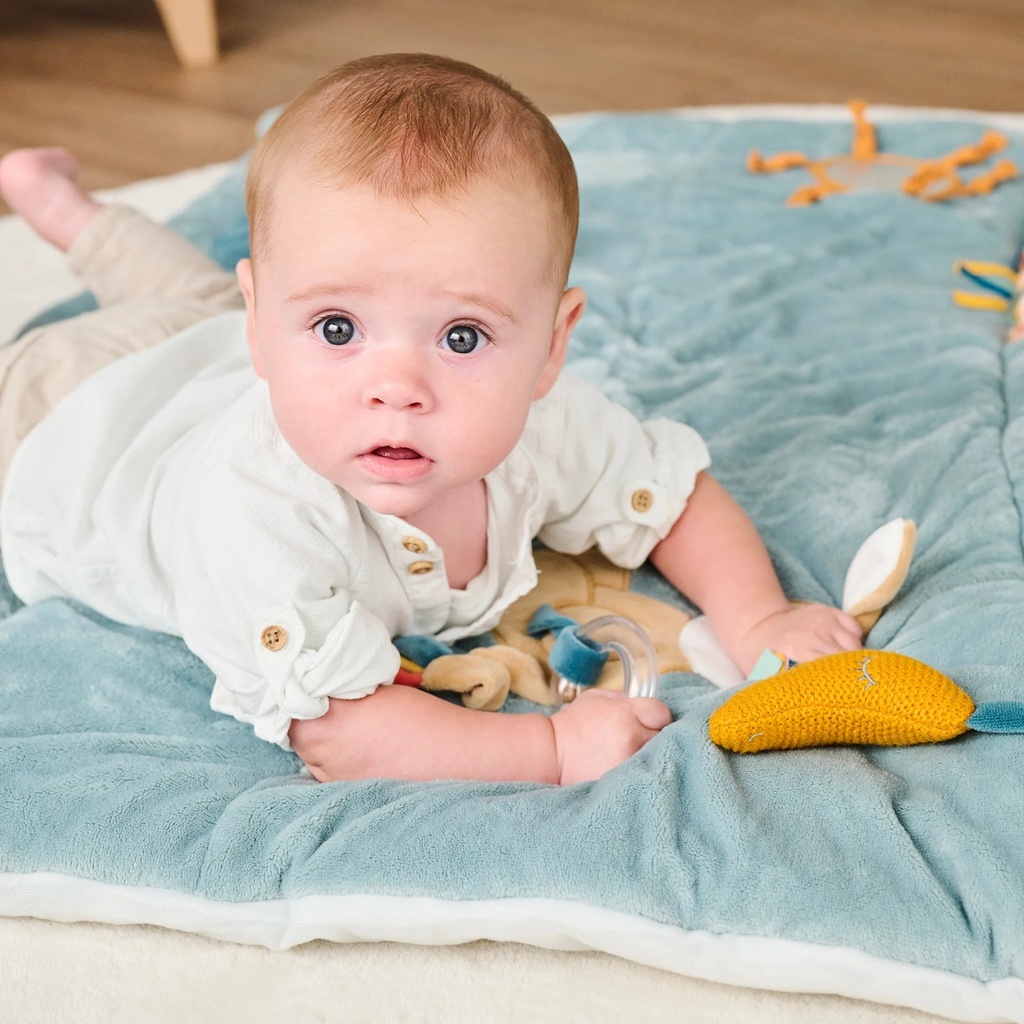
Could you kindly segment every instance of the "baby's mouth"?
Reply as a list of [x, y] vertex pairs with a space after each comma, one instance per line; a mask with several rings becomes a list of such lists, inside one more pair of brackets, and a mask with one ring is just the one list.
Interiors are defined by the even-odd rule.
[[417, 450], [401, 443], [401, 439], [395, 439], [399, 443], [380, 445], [366, 451], [359, 459], [361, 464], [371, 477], [379, 481], [394, 483], [400, 483], [418, 480], [432, 472], [434, 464], [430, 458]]
[[416, 459], [423, 458], [421, 454], [413, 449], [406, 447], [400, 447], [382, 446], [372, 450], [371, 454], [387, 459], [402, 460]]

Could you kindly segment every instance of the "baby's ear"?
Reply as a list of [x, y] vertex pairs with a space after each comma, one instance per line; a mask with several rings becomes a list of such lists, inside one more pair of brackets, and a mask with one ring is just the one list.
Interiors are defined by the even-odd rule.
[[250, 259], [245, 258], [238, 261], [236, 268], [237, 279], [244, 298], [246, 309], [246, 327], [247, 337], [252, 363], [259, 377], [265, 377], [261, 359], [256, 342], [255, 321], [255, 300], [252, 264]]
[[557, 311], [547, 360], [538, 382], [533, 399], [538, 399], [546, 395], [553, 385], [565, 361], [569, 339], [585, 308], [586, 302], [585, 292], [580, 287], [571, 287], [563, 293]]

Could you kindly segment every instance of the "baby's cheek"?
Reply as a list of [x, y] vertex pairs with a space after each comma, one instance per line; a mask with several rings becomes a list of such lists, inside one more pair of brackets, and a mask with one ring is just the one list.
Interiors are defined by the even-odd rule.
[[487, 440], [486, 451], [486, 457], [496, 466], [505, 460], [521, 439], [526, 421], [525, 416], [519, 416], [515, 411], [509, 411], [496, 423]]
[[336, 435], [336, 430], [315, 401], [308, 396], [304, 396], [298, 389], [282, 389], [272, 394], [272, 408], [276, 424], [286, 442], [299, 457], [316, 471], [320, 471], [320, 464], [329, 450], [331, 437]]

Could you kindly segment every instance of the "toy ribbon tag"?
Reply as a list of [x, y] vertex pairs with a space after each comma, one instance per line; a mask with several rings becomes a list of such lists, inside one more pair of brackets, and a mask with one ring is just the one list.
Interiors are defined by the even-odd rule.
[[1016, 269], [996, 263], [972, 260], [956, 261], [953, 270], [980, 288], [980, 292], [957, 289], [952, 292], [953, 301], [959, 306], [965, 309], [1003, 312], [1013, 310], [1013, 322], [1006, 341], [1011, 342], [1024, 340], [1024, 249], [1016, 259]]

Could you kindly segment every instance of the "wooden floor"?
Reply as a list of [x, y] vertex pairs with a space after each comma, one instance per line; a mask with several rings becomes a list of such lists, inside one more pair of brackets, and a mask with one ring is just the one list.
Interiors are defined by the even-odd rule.
[[0, 152], [23, 145], [64, 144], [80, 155], [86, 187], [109, 186], [233, 157], [251, 143], [253, 119], [266, 107], [287, 100], [312, 78], [352, 57], [373, 52], [432, 50], [468, 60], [504, 76], [551, 113], [600, 108], [620, 109], [743, 102], [841, 102], [859, 95], [871, 102], [1024, 111], [1024, 0], [488, 0], [218, 0], [222, 61], [213, 69], [185, 71], [176, 62], [152, 0], [0, 0]]

